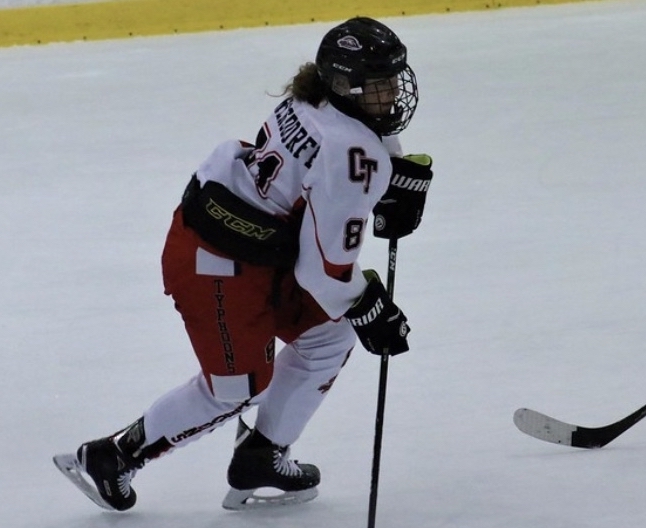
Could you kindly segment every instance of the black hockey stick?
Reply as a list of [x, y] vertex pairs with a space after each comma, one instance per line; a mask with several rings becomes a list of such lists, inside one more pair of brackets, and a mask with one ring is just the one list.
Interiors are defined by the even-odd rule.
[[[385, 407], [388, 370], [389, 355], [386, 349], [381, 357], [375, 429], [371, 480], [369, 506], [368, 519], [368, 528], [374, 528], [375, 526], [380, 465]], [[389, 240], [389, 249], [388, 253], [389, 257], [386, 290], [391, 299], [394, 297], [394, 289], [396, 265], [397, 253], [397, 239], [393, 238]]]
[[517, 410], [514, 414], [514, 422], [519, 430], [535, 438], [553, 443], [582, 448], [601, 448], [612, 441], [641, 420], [646, 416], [646, 405], [638, 410], [616, 422], [602, 427], [590, 428], [567, 423], [530, 409], [522, 408]]

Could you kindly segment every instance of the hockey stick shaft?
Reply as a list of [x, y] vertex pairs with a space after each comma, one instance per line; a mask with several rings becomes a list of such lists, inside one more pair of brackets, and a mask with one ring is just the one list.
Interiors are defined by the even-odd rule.
[[646, 417], [646, 406], [644, 406], [614, 423], [594, 428], [585, 427], [561, 421], [546, 415], [530, 409], [518, 409], [514, 416], [514, 422], [519, 430], [531, 436], [548, 442], [588, 449], [603, 447], [612, 441]]
[[[372, 466], [370, 493], [368, 517], [368, 528], [375, 528], [381, 454], [386, 397], [386, 393], [388, 373], [389, 355], [386, 349], [381, 356], [378, 393]], [[391, 300], [394, 296], [395, 277], [397, 254], [397, 238], [389, 239], [387, 284], [386, 288]]]

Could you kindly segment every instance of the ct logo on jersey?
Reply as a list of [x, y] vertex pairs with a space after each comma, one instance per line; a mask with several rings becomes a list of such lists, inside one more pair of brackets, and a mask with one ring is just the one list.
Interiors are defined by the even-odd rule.
[[378, 161], [372, 158], [367, 157], [364, 149], [357, 147], [349, 148], [348, 154], [349, 160], [349, 177], [351, 181], [356, 182], [363, 183], [364, 189], [364, 193], [368, 193], [373, 173], [378, 170]]
[[349, 35], [345, 36], [337, 41], [337, 45], [341, 48], [347, 49], [351, 51], [358, 51], [362, 49], [362, 46], [356, 37]]

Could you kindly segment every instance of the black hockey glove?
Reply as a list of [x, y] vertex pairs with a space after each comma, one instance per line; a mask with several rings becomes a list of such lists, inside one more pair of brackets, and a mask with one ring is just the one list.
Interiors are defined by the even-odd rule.
[[402, 158], [391, 157], [393, 169], [390, 184], [385, 194], [373, 209], [374, 218], [373, 233], [376, 238], [398, 239], [409, 235], [417, 228], [421, 221], [427, 193], [433, 174], [431, 170], [432, 158], [424, 153], [415, 155], [409, 155]]
[[365, 349], [374, 354], [380, 355], [384, 354], [395, 355], [405, 352], [409, 350], [407, 339], [410, 328], [406, 323], [407, 319], [402, 312], [389, 297], [377, 273], [373, 270], [365, 270], [364, 275], [369, 282], [360, 299], [346, 312], [345, 316], [353, 327], [358, 337]]

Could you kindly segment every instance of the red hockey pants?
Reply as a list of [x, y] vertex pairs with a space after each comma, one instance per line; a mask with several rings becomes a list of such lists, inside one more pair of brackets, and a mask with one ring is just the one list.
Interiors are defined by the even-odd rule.
[[171, 295], [180, 314], [210, 390], [219, 399], [225, 401], [243, 401], [263, 391], [272, 378], [276, 336], [285, 343], [290, 343], [307, 330], [328, 320], [328, 316], [307, 292], [299, 287], [291, 271], [282, 278], [279, 287], [279, 300], [277, 308], [271, 300], [274, 289], [275, 269], [236, 262], [224, 257], [198, 237], [194, 231], [184, 226], [181, 210], [176, 209], [162, 255], [162, 265], [165, 294]]

